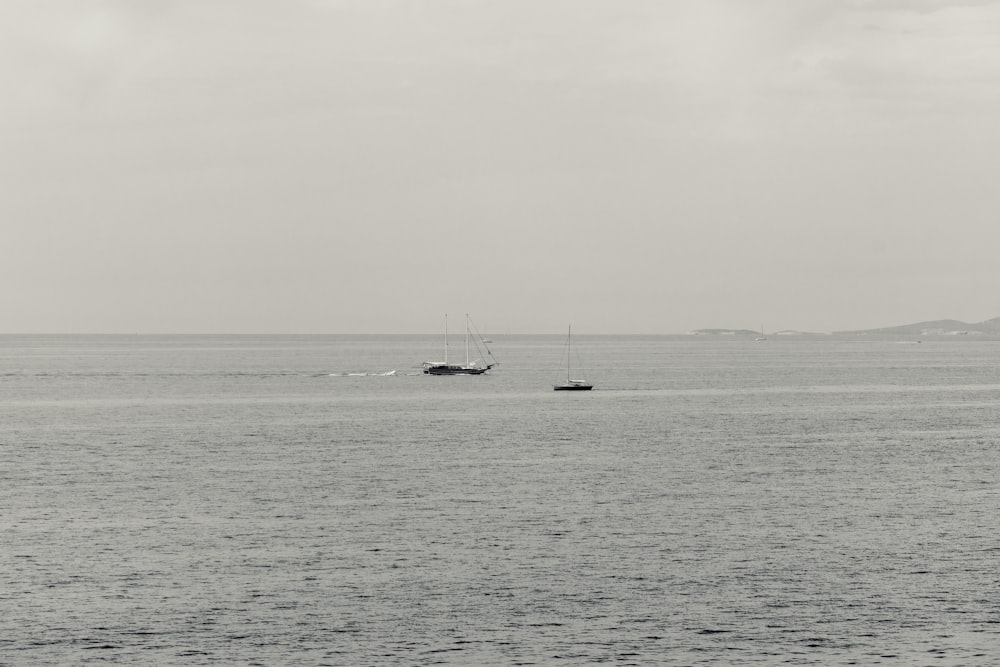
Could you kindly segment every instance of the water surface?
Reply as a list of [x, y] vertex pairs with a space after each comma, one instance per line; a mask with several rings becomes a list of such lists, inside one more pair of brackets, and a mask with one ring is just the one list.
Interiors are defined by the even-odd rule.
[[574, 337], [594, 392], [551, 392], [561, 376], [562, 336], [492, 336], [501, 366], [484, 377], [432, 377], [419, 374], [420, 362], [440, 356], [436, 336], [0, 336], [0, 663], [13, 665], [122, 664], [388, 665], [393, 664], [989, 664], [1000, 657], [1000, 585], [998, 579], [1000, 341], [943, 337], [914, 344], [874, 337], [774, 337], [763, 343], [737, 337]]

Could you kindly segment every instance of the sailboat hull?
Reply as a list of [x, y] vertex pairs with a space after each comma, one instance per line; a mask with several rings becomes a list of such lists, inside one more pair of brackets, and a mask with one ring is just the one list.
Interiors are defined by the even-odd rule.
[[593, 389], [593, 385], [580, 382], [572, 382], [563, 384], [553, 386], [554, 391], [588, 391]]
[[473, 367], [453, 365], [442, 365], [429, 365], [424, 367], [423, 374], [438, 375], [477, 375], [484, 374], [491, 367]]

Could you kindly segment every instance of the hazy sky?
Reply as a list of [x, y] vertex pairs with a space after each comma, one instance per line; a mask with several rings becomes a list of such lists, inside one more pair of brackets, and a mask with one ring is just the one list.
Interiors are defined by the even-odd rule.
[[698, 327], [828, 330], [885, 326], [938, 318], [980, 321], [1000, 313], [1000, 2], [963, 0], [173, 0], [6, 0], [0, 4], [0, 332], [437, 332], [445, 312], [458, 321], [466, 311], [488, 332], [559, 333], [569, 322], [585, 333], [678, 333]]

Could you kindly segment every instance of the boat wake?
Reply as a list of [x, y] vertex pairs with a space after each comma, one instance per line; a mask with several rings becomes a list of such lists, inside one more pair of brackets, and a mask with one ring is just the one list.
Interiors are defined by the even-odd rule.
[[333, 377], [388, 377], [397, 375], [396, 369], [384, 372], [346, 372], [340, 373], [336, 372], [327, 374], [324, 376]]

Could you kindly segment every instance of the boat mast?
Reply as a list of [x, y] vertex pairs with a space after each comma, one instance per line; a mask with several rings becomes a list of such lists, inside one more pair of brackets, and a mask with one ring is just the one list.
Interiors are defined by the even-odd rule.
[[567, 374], [566, 376], [568, 384], [570, 381], [570, 374], [571, 352], [571, 323], [568, 327], [567, 348]]
[[470, 359], [469, 336], [470, 326], [469, 321], [469, 317], [466, 313], [466, 330], [465, 339], [466, 361], [466, 366], [470, 366]]
[[445, 323], [444, 332], [444, 348], [445, 346], [444, 364], [447, 365], [448, 363], [448, 322], [447, 313], [444, 316], [444, 325]]

